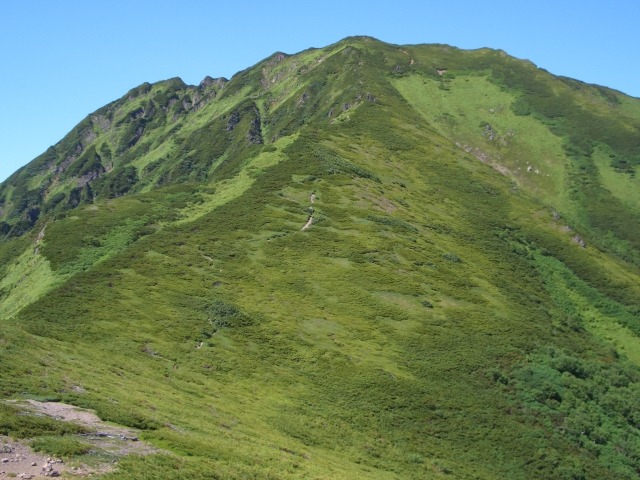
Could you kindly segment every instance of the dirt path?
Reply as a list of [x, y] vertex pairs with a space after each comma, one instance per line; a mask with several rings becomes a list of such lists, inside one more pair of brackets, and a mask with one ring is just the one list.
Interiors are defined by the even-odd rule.
[[313, 205], [315, 202], [317, 197], [316, 196], [314, 191], [310, 196], [309, 199], [312, 206], [309, 207], [310, 214], [306, 223], [302, 228], [301, 231], [303, 231], [307, 229], [312, 225], [313, 221], [313, 216], [314, 210]]
[[307, 223], [303, 226], [301, 230], [303, 231], [307, 229], [312, 225], [313, 221], [313, 216], [309, 216]]
[[0, 480], [6, 478], [31, 479], [48, 477], [77, 478], [102, 474], [113, 470], [118, 458], [131, 454], [142, 455], [160, 453], [158, 449], [138, 439], [138, 431], [134, 429], [106, 423], [92, 411], [57, 402], [40, 402], [31, 399], [24, 402], [10, 402], [21, 408], [27, 413], [47, 416], [58, 420], [76, 423], [87, 428], [91, 432], [77, 436], [78, 440], [89, 445], [92, 451], [86, 456], [89, 462], [92, 453], [99, 453], [100, 461], [92, 461], [90, 466], [75, 460], [69, 465], [61, 460], [35, 452], [29, 447], [27, 441], [16, 441], [4, 436], [0, 436]]

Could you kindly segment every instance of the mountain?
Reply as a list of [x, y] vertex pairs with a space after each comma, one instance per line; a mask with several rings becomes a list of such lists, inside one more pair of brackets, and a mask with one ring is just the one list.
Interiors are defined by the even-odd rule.
[[[102, 419], [142, 430], [140, 437], [164, 452], [123, 458], [105, 478], [612, 478], [633, 479], [640, 475], [640, 182], [635, 174], [640, 158], [640, 100], [610, 89], [556, 76], [501, 51], [486, 49], [467, 51], [443, 45], [390, 45], [368, 37], [350, 37], [331, 46], [290, 55], [278, 53], [227, 80], [207, 78], [197, 87], [175, 79], [140, 86], [87, 117], [63, 139], [0, 185], [0, 322], [0, 393], [5, 400], [44, 399], [94, 409]], [[7, 402], [0, 404], [0, 433], [31, 439], [87, 464], [107, 454], [61, 449], [71, 441], [83, 443], [59, 422], [45, 422]]]

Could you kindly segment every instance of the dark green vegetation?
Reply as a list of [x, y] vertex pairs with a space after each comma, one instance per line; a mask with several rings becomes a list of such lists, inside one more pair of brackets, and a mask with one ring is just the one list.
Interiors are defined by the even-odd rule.
[[[640, 161], [640, 101], [611, 90], [555, 77], [531, 64], [492, 50], [464, 51], [444, 46], [393, 46], [367, 38], [351, 38], [329, 47], [289, 56], [278, 54], [226, 81], [207, 81], [195, 88], [174, 80], [139, 87], [90, 116], [59, 143], [0, 186], [3, 241], [0, 245], [0, 394], [6, 398], [47, 397], [95, 409], [102, 418], [144, 430], [143, 438], [171, 454], [124, 459], [113, 478], [192, 478], [636, 478], [640, 473], [640, 270], [640, 195], [635, 172]], [[41, 448], [82, 449], [47, 425], [29, 425]], [[19, 416], [2, 411], [3, 430], [24, 437]]]

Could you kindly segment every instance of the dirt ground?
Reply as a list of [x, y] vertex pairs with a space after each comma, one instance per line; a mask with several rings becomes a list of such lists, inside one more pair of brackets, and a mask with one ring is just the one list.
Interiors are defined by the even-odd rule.
[[48, 416], [55, 419], [76, 423], [89, 429], [90, 433], [77, 436], [79, 440], [91, 446], [91, 452], [87, 455], [88, 465], [74, 458], [69, 462], [33, 451], [28, 445], [28, 441], [17, 441], [5, 436], [0, 436], [0, 479], [8, 478], [31, 479], [50, 477], [67, 478], [79, 478], [98, 475], [112, 470], [117, 463], [118, 458], [130, 454], [144, 455], [160, 452], [155, 448], [138, 439], [138, 431], [104, 422], [92, 411], [61, 403], [29, 400], [23, 402], [11, 402], [28, 413]]
[[32, 451], [25, 443], [13, 441], [10, 437], [0, 436], [0, 478], [17, 478], [26, 479], [42, 477], [48, 472], [50, 477], [53, 471], [57, 472], [57, 476], [60, 476], [67, 471], [67, 466], [61, 460], [42, 455]]

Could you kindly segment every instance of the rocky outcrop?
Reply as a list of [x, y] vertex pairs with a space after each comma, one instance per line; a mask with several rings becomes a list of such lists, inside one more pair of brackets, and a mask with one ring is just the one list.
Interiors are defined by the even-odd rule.
[[253, 144], [263, 144], [263, 139], [261, 129], [261, 120], [259, 114], [251, 121], [249, 130], [247, 136], [248, 141]]
[[136, 129], [133, 135], [127, 144], [127, 148], [131, 148], [132, 147], [139, 141], [143, 134], [145, 129], [145, 124], [141, 123]]
[[220, 89], [224, 87], [225, 83], [228, 81], [225, 77], [213, 78], [209, 76], [206, 76], [200, 83], [198, 86], [199, 89], [205, 89], [211, 86], [216, 87]]
[[91, 171], [85, 174], [78, 178], [78, 186], [83, 187], [93, 181], [99, 178], [104, 171], [104, 168], [100, 169], [102, 170], [97, 170]]
[[227, 120], [226, 131], [232, 131], [235, 127], [240, 121], [240, 115], [238, 111], [233, 111]]

